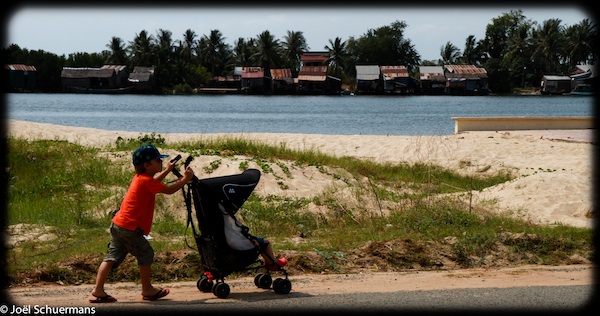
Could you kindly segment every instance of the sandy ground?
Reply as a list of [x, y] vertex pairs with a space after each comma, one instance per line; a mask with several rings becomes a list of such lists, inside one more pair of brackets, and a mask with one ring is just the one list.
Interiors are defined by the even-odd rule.
[[[473, 193], [473, 203], [486, 206], [493, 202], [495, 211], [510, 213], [535, 223], [548, 224], [562, 223], [579, 227], [593, 227], [596, 212], [593, 206], [592, 181], [593, 154], [596, 149], [592, 130], [567, 130], [557, 131], [547, 130], [543, 131], [480, 131], [441, 136], [320, 135], [255, 133], [245, 134], [162, 134], [167, 142], [204, 140], [221, 137], [242, 138], [274, 145], [283, 145], [291, 149], [317, 151], [336, 156], [348, 156], [393, 164], [422, 162], [440, 165], [467, 175], [493, 174], [499, 171], [508, 171], [517, 176], [514, 180]], [[8, 120], [9, 135], [31, 139], [59, 139], [90, 146], [104, 146], [114, 144], [118, 137], [135, 139], [145, 133], [112, 131]], [[272, 175], [263, 176], [256, 190], [259, 194], [271, 194], [298, 197], [310, 197], [337, 183], [314, 168], [292, 170], [293, 174], [286, 181], [287, 189], [281, 189], [276, 178]], [[233, 161], [225, 160], [216, 172], [209, 174], [203, 171], [203, 167], [216, 159], [224, 159], [219, 156], [203, 156], [191, 162], [196, 174], [199, 178], [240, 172]], [[173, 152], [165, 152], [171, 155], [178, 154]]]
[[[503, 288], [519, 286], [586, 285], [591, 285], [595, 274], [595, 268], [591, 265], [571, 265], [569, 266], [522, 266], [513, 268], [491, 269], [471, 269], [435, 271], [387, 272], [374, 272], [355, 274], [290, 275], [292, 286], [292, 292], [311, 295], [358, 293], [373, 293], [466, 288]], [[211, 293], [203, 293], [198, 290], [195, 282], [182, 282], [159, 284], [155, 285], [171, 289], [171, 293], [162, 300], [187, 302], [200, 300], [205, 303], [229, 301], [235, 301], [243, 298], [244, 301], [263, 300], [276, 295], [272, 290], [259, 289], [254, 285], [252, 277], [243, 277], [226, 281], [231, 290], [230, 296], [225, 299], [219, 299]], [[19, 305], [47, 304], [51, 306], [95, 306], [88, 302], [93, 285], [67, 286], [52, 284], [43, 286], [19, 287], [8, 289], [14, 302]], [[126, 302], [131, 303], [149, 304], [142, 300], [140, 285], [133, 283], [113, 283], [106, 286], [107, 292], [119, 300], [115, 304]]]

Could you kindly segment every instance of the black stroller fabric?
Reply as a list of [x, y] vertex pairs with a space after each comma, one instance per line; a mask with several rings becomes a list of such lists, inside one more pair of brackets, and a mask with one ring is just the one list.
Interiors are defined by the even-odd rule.
[[[225, 223], [223, 216], [234, 216], [251, 194], [259, 182], [260, 176], [260, 171], [255, 169], [249, 169], [240, 174], [210, 178], [193, 181], [191, 189], [194, 191], [192, 197], [196, 211], [196, 218], [201, 234], [195, 236], [197, 244], [201, 252], [202, 262], [204, 270], [210, 272], [216, 278], [224, 277], [234, 271], [240, 271], [258, 260], [261, 250], [257, 247], [247, 250], [234, 250], [227, 244], [224, 227]], [[248, 227], [242, 227], [246, 232]]]

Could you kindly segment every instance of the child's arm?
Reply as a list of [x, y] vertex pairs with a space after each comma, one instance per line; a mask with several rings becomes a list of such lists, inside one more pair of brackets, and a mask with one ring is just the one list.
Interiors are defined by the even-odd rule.
[[194, 174], [194, 171], [188, 166], [185, 170], [184, 174], [182, 178], [180, 178], [164, 189], [159, 193], [162, 193], [167, 194], [171, 194], [176, 192], [180, 189], [187, 183], [191, 180]]
[[162, 182], [167, 175], [171, 172], [175, 165], [177, 161], [173, 161], [171, 160], [167, 162], [167, 165], [165, 169], [159, 173], [154, 176], [154, 178], [161, 182]]

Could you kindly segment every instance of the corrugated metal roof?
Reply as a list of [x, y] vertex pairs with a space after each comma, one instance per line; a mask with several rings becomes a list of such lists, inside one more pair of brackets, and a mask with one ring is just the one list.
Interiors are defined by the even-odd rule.
[[133, 73], [149, 73], [153, 74], [154, 72], [154, 67], [142, 66], [135, 66], [134, 69]]
[[291, 69], [289, 68], [285, 68], [281, 69], [270, 69], [270, 71], [272, 79], [281, 80], [292, 78]]
[[442, 66], [420, 66], [419, 68], [420, 76], [420, 80], [428, 80], [443, 81], [445, 80], [444, 71]]
[[6, 69], [14, 71], [37, 71], [35, 67], [33, 66], [26, 65], [22, 64], [5, 64], [4, 67]]
[[558, 81], [570, 81], [571, 79], [572, 78], [568, 76], [550, 75], [543, 75], [542, 79]]
[[406, 66], [396, 65], [398, 66], [380, 66], [381, 71], [387, 79], [401, 78], [405, 78], [409, 77], [408, 70]]
[[119, 72], [126, 69], [126, 66], [124, 65], [104, 65], [100, 68], [103, 69], [113, 69], [116, 73], [120, 73]]
[[380, 69], [378, 65], [356, 65], [356, 79], [359, 80], [375, 80], [379, 79], [380, 75]]
[[302, 66], [299, 72], [299, 75], [326, 75], [327, 71], [327, 66]]
[[76, 68], [64, 67], [61, 73], [61, 77], [66, 78], [108, 78], [112, 77], [115, 72], [113, 69], [89, 68], [86, 67], [82, 68]]
[[264, 71], [262, 67], [242, 67], [242, 78], [246, 79], [251, 78], [260, 78], [264, 77]]
[[483, 68], [478, 67], [474, 65], [445, 65], [445, 67], [448, 71], [452, 73], [465, 74], [487, 74], [487, 71]]
[[298, 81], [325, 81], [327, 76], [325, 75], [298, 75]]

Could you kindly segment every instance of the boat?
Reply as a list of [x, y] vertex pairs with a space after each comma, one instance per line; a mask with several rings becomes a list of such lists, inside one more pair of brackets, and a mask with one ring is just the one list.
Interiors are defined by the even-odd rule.
[[570, 93], [570, 95], [588, 96], [592, 96], [596, 94], [591, 84], [578, 84]]
[[133, 87], [113, 88], [89, 88], [77, 87], [73, 87], [75, 93], [99, 94], [123, 94], [130, 93], [133, 91]]

